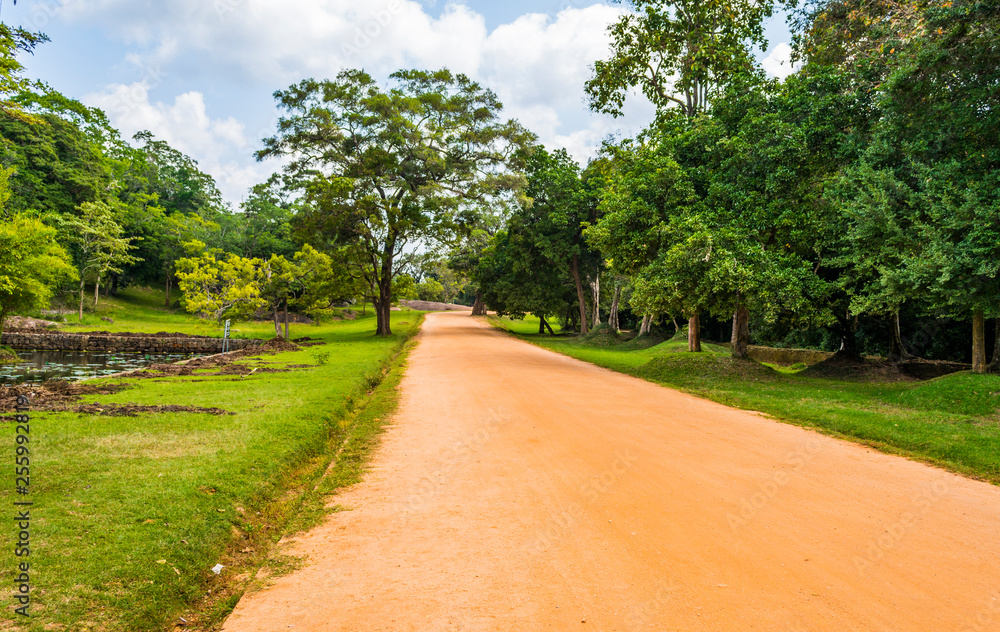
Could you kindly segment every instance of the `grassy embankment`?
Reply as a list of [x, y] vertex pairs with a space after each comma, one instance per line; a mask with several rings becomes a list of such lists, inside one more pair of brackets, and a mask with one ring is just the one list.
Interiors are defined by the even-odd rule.
[[[186, 413], [144, 414], [134, 418], [39, 412], [31, 415], [31, 561], [31, 619], [14, 616], [10, 597], [6, 597], [0, 628], [13, 621], [22, 630], [156, 631], [173, 629], [181, 617], [205, 630], [229, 613], [259, 566], [272, 563], [273, 543], [290, 529], [305, 527], [323, 513], [323, 495], [358, 479], [369, 448], [395, 404], [394, 390], [405, 356], [405, 341], [418, 329], [422, 313], [393, 312], [394, 338], [376, 339], [371, 309], [367, 317], [315, 326], [293, 324], [292, 337], [309, 336], [327, 344], [296, 351], [239, 360], [251, 366], [281, 369], [291, 365], [311, 365], [283, 372], [209, 377], [213, 369], [197, 370], [193, 376], [127, 380], [131, 387], [112, 396], [87, 396], [83, 402], [186, 405], [221, 408], [236, 414], [219, 416]], [[217, 333], [217, 326], [162, 307], [162, 293], [142, 292], [105, 303], [101, 311], [114, 314], [115, 325], [91, 318], [88, 329], [158, 332]], [[8, 596], [14, 579], [14, 524], [0, 529], [0, 547], [5, 553], [0, 572]], [[247, 336], [265, 336], [274, 331], [269, 323], [240, 323], [235, 327]], [[0, 502], [10, 508], [15, 500], [12, 469], [10, 482], [0, 488]], [[14, 423], [6, 420], [3, 426], [11, 455], [14, 448]], [[226, 567], [218, 577], [210, 570], [218, 563]]]
[[959, 373], [923, 382], [873, 382], [826, 379], [730, 358], [728, 349], [708, 344], [702, 354], [687, 353], [687, 342], [665, 342], [643, 350], [629, 343], [609, 344], [607, 335], [590, 340], [569, 336], [538, 336], [538, 321], [530, 318], [523, 321], [493, 319], [494, 323], [525, 340], [569, 356], [742, 409], [760, 411], [782, 421], [813, 428], [883, 450], [941, 466], [963, 474], [1000, 484], [1000, 376]]

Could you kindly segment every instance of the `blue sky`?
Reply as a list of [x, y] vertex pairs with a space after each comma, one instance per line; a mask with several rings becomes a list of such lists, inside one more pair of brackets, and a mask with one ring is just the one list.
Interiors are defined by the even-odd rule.
[[[261, 139], [273, 132], [276, 114], [272, 93], [306, 77], [330, 77], [343, 67], [362, 67], [380, 77], [403, 67], [435, 68], [445, 66], [466, 73], [497, 92], [507, 107], [507, 115], [519, 119], [552, 148], [564, 147], [584, 163], [607, 136], [631, 136], [650, 121], [653, 109], [641, 97], [630, 100], [625, 116], [617, 120], [587, 111], [582, 90], [593, 62], [607, 55], [606, 27], [626, 8], [620, 4], [586, 0], [496, 1], [468, 0], [463, 4], [433, 0], [108, 0], [20, 0], [18, 5], [3, 1], [2, 21], [47, 33], [53, 40], [24, 61], [31, 75], [43, 79], [59, 91], [105, 110], [114, 124], [128, 136], [145, 128], [195, 158], [218, 182], [227, 200], [237, 207], [249, 187], [280, 167], [273, 163], [258, 164], [251, 158]], [[776, 63], [787, 57], [788, 32], [782, 19], [774, 19], [767, 29], [771, 47], [760, 55], [766, 69], [777, 75], [787, 74], [789, 66]]]

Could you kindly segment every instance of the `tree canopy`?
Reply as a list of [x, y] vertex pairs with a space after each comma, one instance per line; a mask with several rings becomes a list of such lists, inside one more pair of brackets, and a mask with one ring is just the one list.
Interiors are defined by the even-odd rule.
[[362, 272], [374, 296], [378, 335], [391, 335], [389, 320], [393, 278], [398, 272], [398, 258], [409, 243], [449, 232], [470, 221], [480, 207], [504, 196], [515, 195], [524, 186], [521, 178], [509, 169], [515, 166], [518, 153], [533, 137], [516, 122], [500, 120], [502, 106], [495, 94], [462, 75], [444, 71], [401, 71], [393, 74], [391, 87], [383, 89], [373, 77], [360, 70], [344, 70], [333, 80], [306, 80], [274, 95], [286, 115], [280, 119], [276, 135], [266, 140], [258, 159], [285, 155], [291, 159], [284, 172], [289, 185], [304, 196], [299, 229], [320, 236], [332, 243], [356, 244], [363, 263]]

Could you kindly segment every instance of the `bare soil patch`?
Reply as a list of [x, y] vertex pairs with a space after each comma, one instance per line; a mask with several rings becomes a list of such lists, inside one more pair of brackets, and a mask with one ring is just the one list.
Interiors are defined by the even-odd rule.
[[805, 376], [852, 381], [914, 381], [930, 379], [957, 372], [971, 369], [971, 365], [945, 361], [928, 360], [919, 358], [896, 362], [883, 358], [853, 356], [849, 354], [837, 353], [825, 360], [803, 370], [800, 374]]
[[463, 305], [435, 302], [412, 300], [401, 300], [400, 304], [411, 309], [422, 311], [438, 312], [443, 311], [472, 311], [472, 307]]
[[71, 408], [64, 409], [79, 413], [104, 416], [124, 416], [133, 417], [143, 413], [174, 413], [183, 412], [217, 415], [232, 415], [236, 413], [217, 408], [174, 405], [147, 405], [125, 404], [103, 404], [96, 402], [91, 404], [81, 405]]
[[39, 330], [45, 330], [51, 328], [59, 327], [61, 323], [28, 317], [18, 316], [9, 316], [4, 322], [4, 331], [25, 331], [31, 333], [39, 333]]
[[52, 380], [41, 384], [20, 384], [0, 387], [0, 413], [13, 413], [16, 409], [18, 395], [29, 398], [32, 410], [45, 410], [52, 411], [69, 409], [71, 404], [80, 400], [85, 395], [112, 395], [127, 389], [129, 385], [122, 383], [112, 384], [94, 385], [81, 382], [71, 382], [59, 380]]

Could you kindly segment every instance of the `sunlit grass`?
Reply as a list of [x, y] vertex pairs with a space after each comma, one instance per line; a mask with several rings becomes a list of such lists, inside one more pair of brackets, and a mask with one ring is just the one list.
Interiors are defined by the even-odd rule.
[[[293, 325], [293, 336], [309, 336], [327, 344], [293, 352], [240, 360], [251, 366], [282, 368], [292, 365], [311, 365], [286, 372], [212, 377], [206, 369], [190, 377], [168, 377], [132, 381], [133, 387], [113, 395], [88, 396], [84, 402], [183, 405], [221, 408], [235, 414], [218, 416], [187, 413], [141, 414], [137, 417], [110, 417], [63, 413], [34, 413], [31, 422], [32, 491], [32, 619], [20, 621], [8, 607], [0, 618], [30, 632], [46, 630], [101, 630], [129, 632], [169, 630], [207, 598], [221, 615], [235, 602], [238, 592], [213, 603], [207, 590], [226, 590], [244, 548], [257, 556], [282, 534], [343, 440], [355, 432], [354, 412], [383, 374], [386, 364], [419, 325], [421, 313], [393, 312], [394, 338], [374, 337], [375, 321], [370, 309], [366, 317], [317, 325]], [[117, 316], [113, 325], [101, 320], [101, 329], [156, 332], [213, 333], [216, 326], [180, 312], [164, 310], [138, 293], [127, 292], [101, 306]], [[274, 335], [270, 323], [239, 324], [244, 334], [266, 337]], [[0, 580], [13, 586], [14, 558], [9, 552], [0, 570]], [[0, 547], [12, 553], [14, 529], [0, 529]], [[0, 502], [11, 507], [13, 478], [0, 489]], [[14, 424], [5, 423], [5, 441], [13, 448]], [[219, 562], [227, 567], [218, 577], [210, 570]], [[357, 468], [355, 451], [348, 469]]]

